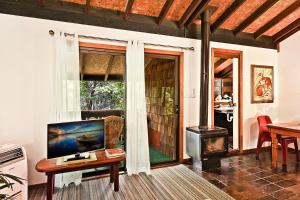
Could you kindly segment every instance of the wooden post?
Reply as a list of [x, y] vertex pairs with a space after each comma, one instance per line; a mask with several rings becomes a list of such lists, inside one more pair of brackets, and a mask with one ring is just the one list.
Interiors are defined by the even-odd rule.
[[210, 18], [209, 11], [207, 8], [201, 15], [201, 62], [200, 83], [200, 103], [199, 124], [199, 128], [202, 127], [207, 127], [208, 125], [208, 104], [209, 74], [209, 68], [210, 46], [210, 40], [211, 36], [210, 27]]

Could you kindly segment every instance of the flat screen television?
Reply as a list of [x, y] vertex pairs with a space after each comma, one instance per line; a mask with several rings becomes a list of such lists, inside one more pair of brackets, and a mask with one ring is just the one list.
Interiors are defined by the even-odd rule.
[[48, 134], [48, 145], [47, 152], [48, 150], [47, 157], [50, 158], [54, 158], [73, 154], [90, 151], [97, 150], [105, 148], [105, 139], [104, 124], [104, 120], [89, 120], [85, 121], [68, 122], [60, 123], [48, 124], [47, 130]]

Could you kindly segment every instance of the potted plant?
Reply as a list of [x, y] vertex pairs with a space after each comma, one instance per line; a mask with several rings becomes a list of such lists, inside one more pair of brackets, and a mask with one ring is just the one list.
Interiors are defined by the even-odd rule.
[[15, 183], [11, 181], [14, 181], [20, 184], [23, 184], [23, 182], [22, 182], [24, 179], [18, 177], [13, 175], [3, 173], [1, 170], [0, 172], [0, 200], [5, 199], [9, 199], [9, 196], [7, 194], [3, 194], [1, 191], [2, 190], [6, 188], [11, 188], [9, 189], [13, 190], [13, 186]]

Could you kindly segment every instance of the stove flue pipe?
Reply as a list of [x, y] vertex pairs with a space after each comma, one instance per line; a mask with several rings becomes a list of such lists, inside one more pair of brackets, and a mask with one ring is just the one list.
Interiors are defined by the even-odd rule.
[[201, 15], [201, 62], [200, 83], [200, 104], [199, 123], [199, 127], [203, 128], [208, 126], [208, 98], [209, 92], [208, 94], [209, 84], [209, 69], [210, 47], [210, 41], [211, 37], [210, 24], [210, 16], [209, 11], [207, 8]]

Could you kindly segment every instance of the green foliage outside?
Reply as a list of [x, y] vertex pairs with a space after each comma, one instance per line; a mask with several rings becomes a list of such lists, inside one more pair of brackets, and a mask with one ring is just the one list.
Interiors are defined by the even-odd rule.
[[92, 110], [113, 109], [124, 109], [125, 107], [125, 89], [124, 82], [118, 81], [81, 81], [80, 84], [81, 106], [81, 110]]

